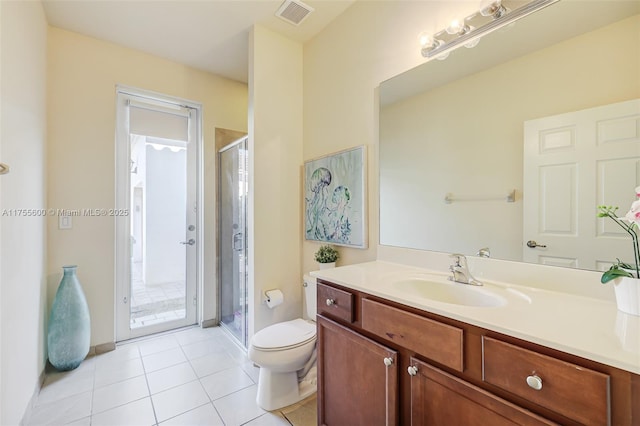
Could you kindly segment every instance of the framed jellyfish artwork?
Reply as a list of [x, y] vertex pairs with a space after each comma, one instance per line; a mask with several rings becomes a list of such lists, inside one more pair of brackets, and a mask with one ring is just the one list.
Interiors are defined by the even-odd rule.
[[366, 207], [366, 174], [366, 155], [365, 146], [360, 146], [308, 161], [304, 163], [305, 227], [305, 239], [338, 245], [362, 248], [367, 248]]

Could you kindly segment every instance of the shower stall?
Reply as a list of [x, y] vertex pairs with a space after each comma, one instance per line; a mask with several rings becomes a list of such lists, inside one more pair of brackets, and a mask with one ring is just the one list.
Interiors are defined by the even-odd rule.
[[243, 347], [247, 347], [247, 312], [248, 308], [247, 279], [247, 231], [248, 161], [248, 140], [246, 136], [218, 150], [218, 215], [219, 219], [218, 240], [219, 301], [220, 325], [236, 338]]

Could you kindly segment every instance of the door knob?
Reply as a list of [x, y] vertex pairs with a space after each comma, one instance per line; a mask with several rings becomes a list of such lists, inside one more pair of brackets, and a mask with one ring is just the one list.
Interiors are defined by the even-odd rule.
[[194, 245], [195, 243], [195, 239], [192, 238], [187, 241], [180, 242], [180, 244], [187, 245]]
[[334, 299], [332, 299], [328, 298], [327, 300], [326, 298], [326, 304], [327, 306], [331, 306], [336, 304]]
[[527, 242], [527, 246], [530, 248], [537, 248], [535, 247], [545, 248], [548, 246], [540, 244], [539, 245], [536, 241], [532, 240], [530, 240]]
[[407, 369], [408, 374], [411, 376], [416, 376], [418, 372], [418, 368], [415, 366], [409, 366]]
[[386, 366], [388, 367], [392, 365], [393, 363], [393, 358], [389, 357], [385, 357], [383, 361]]

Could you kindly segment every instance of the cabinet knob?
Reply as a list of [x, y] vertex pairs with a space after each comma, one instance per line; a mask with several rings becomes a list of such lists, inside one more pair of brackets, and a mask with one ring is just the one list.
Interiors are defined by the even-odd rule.
[[334, 299], [326, 299], [326, 305], [329, 306], [335, 305], [336, 303]]
[[534, 374], [527, 377], [526, 380], [528, 386], [535, 390], [541, 390], [543, 386], [543, 384], [542, 379], [538, 376]]
[[417, 375], [418, 369], [416, 366], [409, 366], [407, 369], [408, 373], [410, 376], [414, 376]]
[[393, 363], [393, 359], [390, 357], [385, 357], [383, 361], [384, 363], [387, 367], [391, 366]]

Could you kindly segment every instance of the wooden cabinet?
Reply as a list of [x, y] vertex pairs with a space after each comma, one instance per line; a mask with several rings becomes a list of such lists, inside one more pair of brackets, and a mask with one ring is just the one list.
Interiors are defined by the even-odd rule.
[[321, 283], [317, 283], [317, 313], [323, 315], [343, 320], [347, 322], [353, 322], [354, 314], [354, 294], [350, 292], [342, 290]]
[[320, 280], [318, 284], [318, 419], [320, 425], [338, 426], [401, 425], [530, 425], [560, 424], [565, 425], [640, 426], [640, 376], [602, 364], [505, 335]]
[[441, 364], [461, 372], [463, 371], [463, 330], [459, 328], [437, 322], [421, 316], [368, 299], [362, 299], [361, 303], [362, 311], [362, 328], [380, 337], [384, 338], [413, 351]]
[[610, 376], [574, 364], [563, 361], [484, 336], [483, 341], [483, 380], [539, 405], [546, 407], [562, 415], [585, 425], [607, 425], [610, 419], [609, 388]]
[[318, 425], [354, 426], [396, 425], [398, 417], [398, 381], [397, 352], [382, 345], [330, 320], [320, 316], [317, 321], [318, 333], [318, 350], [321, 355], [318, 359], [318, 374], [321, 379], [318, 388]]
[[411, 407], [410, 422], [411, 426], [428, 425], [502, 426], [513, 425], [553, 425], [554, 423], [498, 397], [482, 389], [419, 360], [411, 357], [412, 374], [411, 379]]

